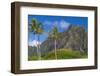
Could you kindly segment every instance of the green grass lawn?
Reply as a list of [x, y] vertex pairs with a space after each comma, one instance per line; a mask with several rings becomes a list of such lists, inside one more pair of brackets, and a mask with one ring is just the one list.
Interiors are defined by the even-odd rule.
[[[87, 58], [87, 54], [86, 53], [82, 53], [79, 51], [74, 50], [76, 51], [74, 51], [70, 49], [57, 49], [57, 59], [74, 59], [83, 58]], [[42, 60], [55, 60], [55, 55], [54, 50], [50, 52], [43, 56], [42, 55]], [[36, 56], [29, 56], [28, 59], [29, 61], [34, 60], [38, 60], [38, 57]]]

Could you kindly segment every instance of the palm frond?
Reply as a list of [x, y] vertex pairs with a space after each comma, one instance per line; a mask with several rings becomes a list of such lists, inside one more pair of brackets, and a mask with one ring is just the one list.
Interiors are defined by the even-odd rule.
[[55, 25], [53, 28], [49, 33], [49, 38], [56, 39], [60, 38], [59, 37], [59, 34], [58, 29]]
[[31, 25], [29, 25], [30, 32], [32, 32], [36, 34], [42, 34], [43, 32], [43, 27], [42, 23], [38, 22], [36, 19], [32, 19]]

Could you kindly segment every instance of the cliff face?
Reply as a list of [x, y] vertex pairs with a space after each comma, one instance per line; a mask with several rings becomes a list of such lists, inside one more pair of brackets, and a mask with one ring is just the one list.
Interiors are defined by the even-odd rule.
[[[87, 41], [88, 42], [87, 38], [88, 40], [87, 36], [88, 38], [87, 33], [87, 29], [86, 31], [84, 27], [76, 26], [74, 26], [70, 25], [68, 29], [65, 31], [61, 33], [60, 32], [60, 37], [58, 41], [57, 39], [57, 49], [66, 48], [64, 49], [68, 48], [66, 49], [71, 49], [75, 51], [76, 50], [78, 50], [82, 52], [86, 51], [87, 53], [88, 48], [87, 44], [88, 45]], [[52, 51], [54, 48], [54, 40], [53, 39], [49, 39], [49, 38], [43, 42], [40, 47], [41, 47], [41, 51], [42, 55], [47, 53], [48, 52]], [[34, 50], [30, 52], [30, 51], [29, 49], [30, 54], [33, 52], [35, 53], [34, 49], [35, 51], [36, 49], [37, 48], [33, 49], [31, 47], [31, 50]]]

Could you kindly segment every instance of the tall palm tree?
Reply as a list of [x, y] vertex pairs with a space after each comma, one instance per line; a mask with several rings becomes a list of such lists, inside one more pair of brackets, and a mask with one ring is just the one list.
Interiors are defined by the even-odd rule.
[[[38, 42], [39, 40], [40, 42], [39, 35], [43, 33], [43, 29], [42, 24], [37, 21], [36, 19], [32, 19], [30, 26], [31, 24], [30, 29], [30, 31], [33, 32], [35, 39], [37, 35], [38, 38]], [[40, 45], [41, 44], [37, 43], [37, 54], [40, 61], [41, 59], [41, 54], [40, 49]]]
[[[40, 42], [40, 36], [43, 32], [43, 27], [41, 23], [38, 23], [37, 26], [38, 26], [37, 30], [37, 34], [38, 40]], [[40, 43], [39, 44], [38, 42], [37, 46], [39, 53], [38, 51], [39, 59], [40, 61], [41, 59], [41, 54], [40, 47]]]
[[54, 28], [49, 32], [49, 38], [52, 38], [54, 41], [54, 49], [55, 55], [55, 59], [57, 59], [57, 55], [56, 48], [57, 50], [56, 44], [57, 46], [57, 41], [59, 38], [59, 34], [58, 30], [56, 26], [52, 27]]

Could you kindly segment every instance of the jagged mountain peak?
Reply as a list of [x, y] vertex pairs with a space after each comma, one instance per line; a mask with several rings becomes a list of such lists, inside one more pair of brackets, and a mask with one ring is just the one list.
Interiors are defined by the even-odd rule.
[[[87, 45], [88, 39], [87, 41], [88, 38], [86, 29], [84, 27], [80, 26], [76, 25], [78, 26], [74, 25], [70, 25], [67, 29], [66, 31], [60, 33], [61, 36], [60, 37], [58, 41], [57, 39], [57, 46], [56, 44], [57, 48], [57, 49], [61, 49], [62, 48], [75, 50], [82, 51], [87, 51], [88, 47], [87, 49]], [[40, 47], [41, 47], [40, 50], [42, 54], [46, 54], [46, 53], [51, 51], [54, 50], [54, 40], [52, 39], [47, 38], [47, 40], [46, 40], [42, 43]]]

